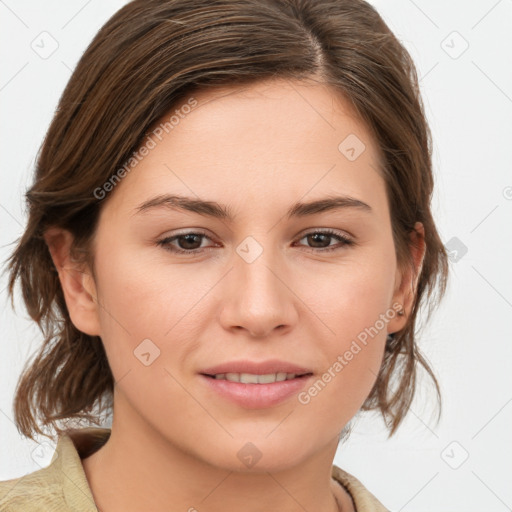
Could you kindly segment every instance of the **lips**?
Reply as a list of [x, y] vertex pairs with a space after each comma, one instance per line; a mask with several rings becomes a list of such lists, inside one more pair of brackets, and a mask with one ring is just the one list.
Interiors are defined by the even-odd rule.
[[285, 361], [275, 359], [260, 362], [245, 360], [231, 361], [207, 368], [199, 372], [200, 380], [210, 392], [223, 399], [235, 404], [240, 407], [248, 409], [263, 409], [276, 406], [291, 399], [312, 380], [313, 373], [311, 369]]
[[219, 380], [226, 380], [232, 382], [238, 382], [246, 384], [267, 384], [289, 380], [296, 378], [301, 378], [305, 375], [298, 375], [291, 373], [283, 373], [262, 374], [238, 373], [228, 373], [216, 374], [213, 376], [207, 376]]
[[297, 376], [307, 375], [313, 373], [311, 369], [281, 360], [274, 359], [260, 362], [245, 360], [232, 361], [206, 368], [199, 372], [204, 375], [212, 377], [222, 374], [249, 374], [253, 375], [286, 374], [293, 374]]

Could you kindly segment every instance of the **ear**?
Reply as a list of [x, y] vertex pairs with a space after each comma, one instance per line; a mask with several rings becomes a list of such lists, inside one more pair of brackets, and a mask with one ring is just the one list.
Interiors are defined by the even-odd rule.
[[99, 311], [95, 281], [87, 265], [78, 262], [70, 255], [70, 250], [73, 239], [73, 235], [67, 230], [53, 227], [47, 230], [43, 235], [58, 273], [66, 304], [73, 325], [82, 332], [89, 335], [100, 335]]
[[402, 310], [405, 314], [402, 316], [396, 315], [388, 324], [388, 333], [398, 332], [406, 326], [416, 294], [416, 290], [417, 284], [422, 267], [426, 248], [424, 227], [421, 222], [416, 222], [413, 230], [410, 235], [411, 242], [409, 247], [414, 263], [414, 268], [408, 267], [404, 270], [397, 269], [396, 275], [395, 286], [391, 307], [396, 304], [401, 305], [400, 309], [393, 308], [397, 312]]

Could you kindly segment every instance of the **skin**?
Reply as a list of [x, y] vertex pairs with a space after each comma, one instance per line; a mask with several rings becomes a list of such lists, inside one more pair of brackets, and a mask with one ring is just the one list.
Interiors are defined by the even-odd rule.
[[[240, 407], [211, 392], [197, 375], [202, 368], [234, 359], [263, 360], [277, 358], [310, 368], [318, 379], [347, 350], [357, 335], [398, 302], [409, 312], [425, 248], [422, 225], [416, 223], [418, 248], [412, 248], [416, 272], [398, 269], [384, 181], [378, 171], [379, 155], [370, 134], [341, 96], [322, 84], [279, 80], [194, 94], [199, 104], [116, 186], [104, 203], [94, 241], [95, 275], [69, 258], [70, 234], [56, 227], [47, 231], [46, 239], [59, 274], [72, 322], [84, 333], [101, 336], [116, 383], [112, 432], [108, 443], [82, 462], [97, 504], [103, 512], [151, 510], [201, 510], [211, 512], [231, 510], [337, 511], [336, 495], [344, 512], [354, 508], [347, 492], [330, 478], [340, 431], [356, 413], [371, 390], [382, 360], [386, 335], [404, 328], [407, 319], [396, 315], [308, 404], [301, 404], [295, 396], [276, 406], [252, 410]], [[228, 205], [236, 215], [233, 222], [163, 207], [135, 213], [138, 205], [162, 193], [183, 194]], [[288, 220], [284, 214], [293, 203], [323, 198], [331, 194], [350, 195], [372, 206], [372, 213], [346, 208]], [[156, 242], [179, 232], [207, 232], [195, 245], [205, 251], [194, 256], [174, 254]], [[367, 148], [352, 162], [337, 149], [348, 134], [355, 134]], [[143, 339], [151, 339], [161, 353], [148, 367], [133, 355]], [[235, 250], [250, 235], [264, 250], [256, 260], [248, 264]], [[255, 466], [245, 468], [236, 454], [249, 441], [263, 454]], [[357, 244], [345, 247], [335, 237], [309, 241], [305, 234], [330, 228], [352, 239]], [[170, 246], [187, 250], [186, 240], [177, 239]], [[325, 246], [339, 249], [325, 253]]]

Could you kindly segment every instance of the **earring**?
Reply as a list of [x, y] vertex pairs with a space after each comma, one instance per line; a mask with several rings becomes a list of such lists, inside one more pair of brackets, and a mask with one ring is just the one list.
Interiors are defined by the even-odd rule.
[[400, 310], [398, 313], [398, 316], [405, 316], [405, 312], [404, 310]]

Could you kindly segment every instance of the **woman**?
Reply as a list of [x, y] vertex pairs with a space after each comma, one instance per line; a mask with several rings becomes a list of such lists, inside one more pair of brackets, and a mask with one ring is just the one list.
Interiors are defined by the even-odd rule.
[[[10, 294], [19, 280], [28, 311], [46, 334], [42, 348], [18, 382], [13, 410], [19, 431], [29, 438], [52, 428], [60, 437], [49, 467], [0, 484], [1, 510], [159, 511], [178, 510], [383, 511], [386, 507], [355, 477], [332, 464], [337, 448], [358, 411], [379, 410], [394, 435], [414, 396], [417, 364], [421, 364], [438, 384], [416, 345], [415, 319], [423, 303], [430, 314], [447, 285], [447, 257], [429, 208], [433, 189], [430, 141], [413, 62], [375, 10], [364, 1], [236, 1], [134, 0], [117, 12], [102, 28], [84, 54], [65, 89], [38, 158], [35, 179], [27, 195], [30, 212], [27, 227], [10, 261]], [[98, 423], [103, 411], [112, 411], [112, 428], [72, 428], [75, 419]]]

